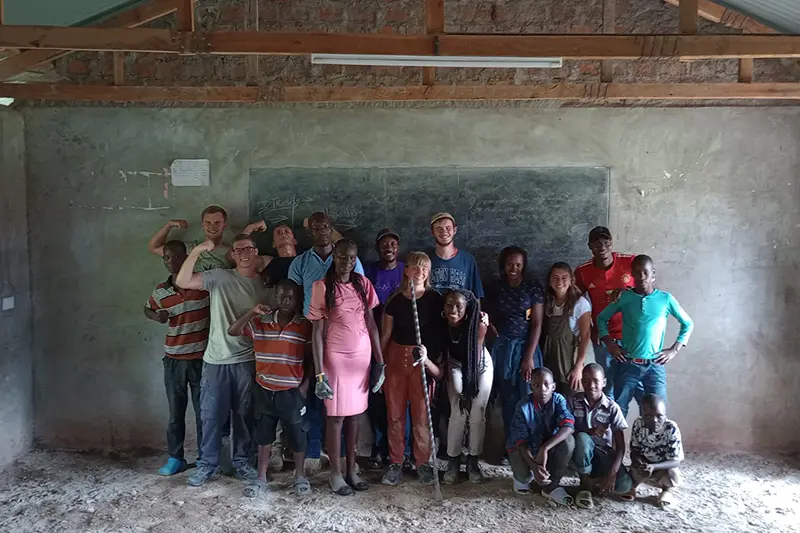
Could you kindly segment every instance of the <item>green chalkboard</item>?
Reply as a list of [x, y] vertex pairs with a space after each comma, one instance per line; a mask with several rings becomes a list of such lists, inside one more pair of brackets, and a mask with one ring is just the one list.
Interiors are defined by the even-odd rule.
[[[401, 252], [420, 250], [429, 252], [434, 245], [429, 226], [430, 215], [446, 210], [455, 216], [458, 226], [456, 246], [474, 253], [485, 278], [497, 272], [497, 255], [504, 246], [517, 245], [526, 248], [529, 255], [529, 271], [541, 278], [553, 261], [566, 261], [575, 267], [590, 256], [586, 244], [589, 230], [596, 225], [607, 225], [609, 206], [609, 169], [602, 167], [441, 168], [416, 168], [301, 168], [251, 169], [249, 199], [251, 220], [264, 219], [270, 229], [280, 223], [288, 223], [296, 230], [301, 250], [311, 246], [302, 227], [303, 219], [315, 211], [326, 211], [331, 215], [338, 230], [359, 243], [359, 254], [362, 260], [375, 260], [374, 237], [381, 228], [389, 227], [401, 234]], [[270, 238], [258, 245], [268, 250]]]

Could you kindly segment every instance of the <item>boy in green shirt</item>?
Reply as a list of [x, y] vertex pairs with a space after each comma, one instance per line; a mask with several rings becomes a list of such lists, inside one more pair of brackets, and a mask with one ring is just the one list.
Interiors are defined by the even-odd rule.
[[[598, 327], [599, 335], [614, 359], [616, 364], [614, 389], [616, 399], [625, 417], [636, 387], [641, 383], [646, 394], [656, 394], [666, 401], [667, 395], [665, 364], [670, 361], [687, 342], [693, 329], [693, 321], [671, 294], [655, 288], [655, 270], [652, 259], [644, 254], [633, 259], [632, 268], [634, 288], [621, 293], [617, 301], [608, 305], [598, 317]], [[681, 327], [675, 343], [669, 349], [663, 350], [668, 315], [675, 316]], [[621, 312], [623, 317], [622, 342], [619, 346], [609, 334], [608, 322], [617, 312]]]

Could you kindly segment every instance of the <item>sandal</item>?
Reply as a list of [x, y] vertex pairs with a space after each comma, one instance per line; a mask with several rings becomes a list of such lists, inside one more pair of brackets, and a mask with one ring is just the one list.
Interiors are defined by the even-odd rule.
[[582, 490], [577, 493], [575, 499], [575, 503], [577, 507], [584, 509], [593, 509], [594, 505], [592, 495], [590, 491], [586, 490]]
[[267, 493], [267, 482], [259, 480], [254, 480], [250, 482], [250, 483], [243, 491], [243, 495], [249, 498], [255, 498], [263, 493]]
[[657, 500], [658, 506], [662, 508], [662, 509], [666, 509], [672, 506], [675, 502], [675, 497], [673, 492], [669, 490], [662, 490], [661, 494], [659, 495]]
[[310, 483], [308, 479], [303, 477], [297, 477], [294, 482], [293, 487], [295, 495], [299, 497], [303, 497], [307, 496], [311, 494], [311, 487]]
[[353, 488], [345, 482], [341, 474], [336, 476], [331, 476], [329, 481], [329, 485], [332, 491], [336, 494], [340, 496], [352, 496], [354, 492]]
[[543, 497], [556, 506], [561, 505], [559, 506], [571, 507], [574, 503], [574, 498], [568, 494], [563, 487], [558, 487], [549, 493], [542, 491], [541, 493]]
[[518, 482], [515, 478], [512, 478], [513, 484], [513, 492], [519, 494], [524, 495], [528, 495], [532, 492], [530, 487], [530, 483], [522, 483]]
[[636, 497], [636, 491], [634, 488], [633, 490], [623, 493], [618, 493], [617, 495], [620, 500], [626, 502], [631, 502], [635, 501]]
[[358, 492], [362, 492], [369, 489], [369, 484], [362, 480], [356, 475], [354, 479], [352, 478], [345, 478], [346, 483], [354, 490]]
[[376, 454], [369, 458], [367, 465], [370, 470], [377, 470], [381, 469], [383, 465], [382, 458], [380, 454]]

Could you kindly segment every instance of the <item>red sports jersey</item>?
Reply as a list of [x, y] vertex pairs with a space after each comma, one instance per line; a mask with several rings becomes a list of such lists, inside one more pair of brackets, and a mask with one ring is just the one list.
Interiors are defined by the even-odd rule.
[[[579, 266], [575, 271], [576, 283], [581, 290], [588, 293], [592, 306], [592, 315], [595, 330], [598, 315], [605, 309], [610, 302], [610, 295], [616, 289], [626, 289], [634, 286], [631, 270], [632, 262], [635, 256], [627, 254], [612, 253], [614, 261], [608, 270], [597, 268], [591, 260]], [[609, 322], [609, 334], [615, 339], [621, 339], [622, 333], [622, 313], [616, 313]]]

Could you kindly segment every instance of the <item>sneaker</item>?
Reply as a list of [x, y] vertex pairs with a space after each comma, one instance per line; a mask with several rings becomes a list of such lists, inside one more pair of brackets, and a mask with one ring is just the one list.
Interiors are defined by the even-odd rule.
[[448, 457], [448, 466], [443, 478], [443, 482], [446, 484], [451, 485], [455, 484], [457, 482], [460, 471], [460, 466], [461, 462], [460, 457]]
[[418, 479], [422, 485], [429, 485], [433, 484], [434, 480], [434, 476], [436, 474], [431, 466], [427, 464], [423, 464], [418, 467]]
[[506, 455], [505, 455], [501, 458], [500, 465], [504, 467], [511, 467], [509, 457]]
[[171, 476], [184, 471], [188, 469], [188, 463], [184, 460], [170, 457], [165, 465], [158, 469], [158, 474], [164, 476]]
[[467, 456], [467, 471], [470, 482], [478, 484], [486, 482], [486, 478], [481, 470], [479, 463], [479, 458], [476, 456]]
[[235, 468], [235, 476], [237, 479], [244, 480], [253, 481], [258, 478], [258, 474], [256, 469], [252, 466], [248, 464]]
[[402, 467], [403, 467], [403, 470], [410, 473], [415, 471], [415, 465], [412, 457], [408, 455], [405, 455]]
[[206, 465], [199, 465], [191, 475], [189, 476], [187, 481], [188, 485], [197, 487], [202, 485], [217, 474], [217, 468]]
[[403, 469], [402, 465], [398, 464], [391, 464], [386, 472], [382, 478], [381, 483], [394, 486], [400, 484], [402, 477], [403, 473]]
[[323, 466], [321, 458], [305, 458], [304, 471], [306, 477], [312, 477], [320, 472], [321, 472]]

